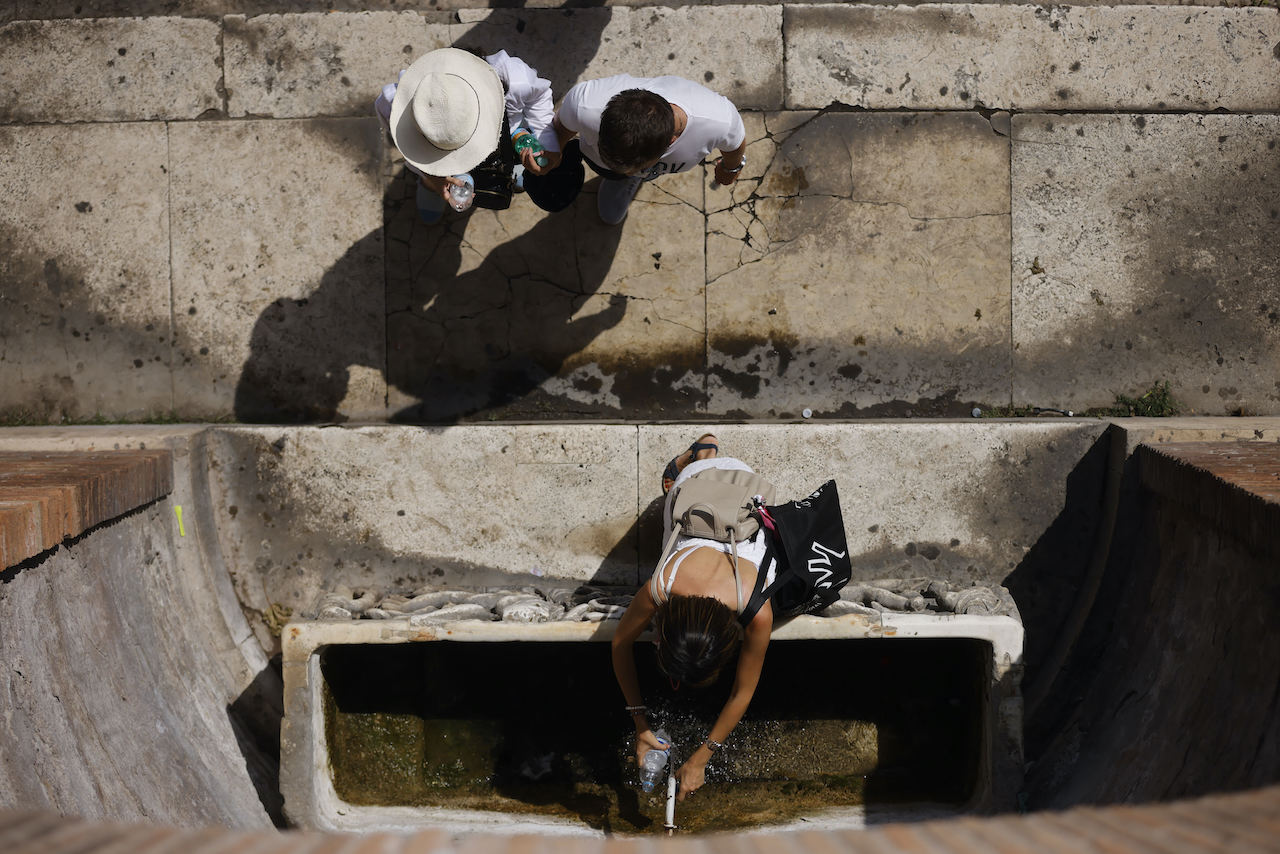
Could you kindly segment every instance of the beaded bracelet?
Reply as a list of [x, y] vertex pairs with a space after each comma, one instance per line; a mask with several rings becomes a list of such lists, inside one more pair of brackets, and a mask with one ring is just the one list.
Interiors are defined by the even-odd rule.
[[625, 710], [633, 716], [647, 712], [647, 706], [642, 704], [640, 705], [625, 705]]

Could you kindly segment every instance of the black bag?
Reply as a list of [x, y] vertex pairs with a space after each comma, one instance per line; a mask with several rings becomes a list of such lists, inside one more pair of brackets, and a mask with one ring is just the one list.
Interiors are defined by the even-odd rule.
[[[838, 599], [840, 590], [851, 579], [852, 569], [835, 480], [830, 480], [806, 498], [779, 505], [762, 507], [761, 520], [769, 538], [765, 556], [761, 563], [751, 599], [740, 619], [745, 626], [765, 602], [772, 599], [775, 618], [783, 618], [819, 611]], [[771, 559], [776, 561], [775, 581], [766, 588], [763, 581]]]
[[504, 113], [498, 146], [476, 167], [470, 171], [474, 184], [473, 204], [477, 207], [496, 210], [504, 210], [510, 207], [514, 190], [513, 170], [518, 161], [510, 135], [508, 122]]

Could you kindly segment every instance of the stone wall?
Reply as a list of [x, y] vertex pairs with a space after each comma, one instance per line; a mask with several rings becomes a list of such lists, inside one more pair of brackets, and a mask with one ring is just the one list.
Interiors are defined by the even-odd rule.
[[[974, 406], [1104, 407], [1166, 379], [1186, 413], [1279, 413], [1280, 271], [1268, 238], [1277, 229], [1280, 13], [1267, 7], [771, 4], [496, 9], [444, 7], [308, 13], [296, 2], [216, 0], [137, 7], [101, 3], [19, 3], [0, 27], [0, 60], [11, 94], [0, 114], [0, 186], [9, 202], [0, 216], [0, 423], [160, 417], [274, 422], [631, 419], [786, 419], [967, 414]], [[561, 94], [577, 81], [620, 72], [684, 75], [725, 93], [744, 111], [748, 165], [731, 192], [697, 169], [644, 187], [622, 229], [599, 224], [592, 183], [568, 212], [546, 217], [522, 197], [501, 214], [479, 211], [427, 228], [416, 219], [412, 188], [369, 107], [374, 93], [416, 55], [446, 44], [491, 50], [500, 46], [531, 61]], [[77, 169], [73, 189], [48, 179], [70, 164]]]
[[1141, 444], [1131, 460], [1124, 503], [1118, 508], [1119, 529], [1082, 631], [1051, 690], [1028, 694], [1028, 787], [1034, 807], [1163, 800], [1263, 786], [1280, 779], [1280, 728], [1274, 676], [1280, 666], [1280, 643], [1271, 625], [1277, 593], [1275, 568], [1280, 557], [1275, 534], [1279, 510], [1275, 485], [1280, 466], [1280, 446], [1274, 442], [1170, 443]]

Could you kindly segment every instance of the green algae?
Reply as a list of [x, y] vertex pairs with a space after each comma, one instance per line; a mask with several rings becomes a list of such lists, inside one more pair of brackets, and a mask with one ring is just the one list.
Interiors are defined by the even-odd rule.
[[[330, 647], [323, 656], [326, 731], [335, 790], [344, 801], [357, 806], [447, 807], [566, 818], [612, 834], [653, 833], [663, 827], [663, 794], [640, 792], [630, 744], [633, 731], [611, 672], [608, 644], [434, 643]], [[685, 831], [717, 831], [785, 822], [841, 807], [924, 800], [961, 804], [971, 791], [978, 755], [982, 670], [988, 652], [968, 642], [894, 640], [774, 643], [752, 708], [708, 769], [707, 785], [678, 809], [677, 822]], [[659, 676], [646, 649], [639, 649], [638, 665], [655, 724], [665, 727], [676, 744], [677, 761], [703, 739], [729, 688], [729, 679], [705, 692], [673, 691]]]

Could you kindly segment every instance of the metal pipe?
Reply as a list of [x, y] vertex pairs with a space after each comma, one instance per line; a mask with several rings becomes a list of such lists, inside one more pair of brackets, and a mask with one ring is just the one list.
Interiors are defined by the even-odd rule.
[[667, 784], [667, 791], [665, 821], [664, 827], [666, 831], [666, 836], [673, 836], [677, 828], [674, 822], [675, 806], [676, 800], [677, 782], [674, 774], [669, 774]]

